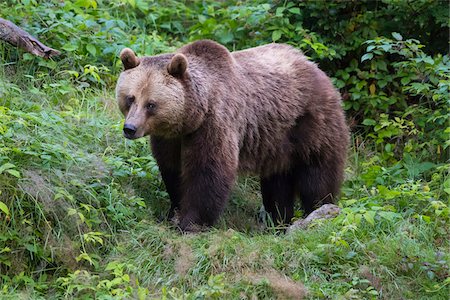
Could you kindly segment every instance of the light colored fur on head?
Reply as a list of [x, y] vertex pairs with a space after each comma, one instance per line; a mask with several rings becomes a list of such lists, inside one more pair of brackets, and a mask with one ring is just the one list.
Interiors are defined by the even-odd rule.
[[[122, 73], [119, 78], [116, 89], [116, 96], [118, 100], [120, 109], [125, 117], [125, 122], [136, 126], [137, 130], [136, 137], [141, 137], [149, 134], [169, 137], [174, 135], [178, 135], [181, 130], [184, 110], [184, 98], [181, 84], [177, 81], [162, 72], [155, 67], [140, 65], [137, 67]], [[150, 101], [156, 104], [155, 114], [149, 117], [146, 111], [145, 105]], [[134, 103], [128, 109], [126, 102], [126, 96], [135, 96]]]

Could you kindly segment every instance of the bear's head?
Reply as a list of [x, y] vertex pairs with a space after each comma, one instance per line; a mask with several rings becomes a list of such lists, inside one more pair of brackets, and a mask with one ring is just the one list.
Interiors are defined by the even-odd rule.
[[116, 88], [116, 95], [120, 109], [125, 117], [125, 121], [123, 129], [125, 138], [134, 139], [148, 135], [152, 135], [166, 137], [175, 137], [179, 135], [183, 128], [183, 121], [185, 112], [185, 97], [182, 83], [182, 79], [187, 71], [188, 65], [187, 58], [181, 53], [138, 58], [131, 49], [125, 48], [120, 52], [120, 57], [124, 67], [124, 71], [120, 75]]

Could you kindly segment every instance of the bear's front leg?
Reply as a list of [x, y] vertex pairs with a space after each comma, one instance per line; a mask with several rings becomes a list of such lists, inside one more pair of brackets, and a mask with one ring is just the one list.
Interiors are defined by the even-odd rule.
[[157, 162], [162, 178], [171, 201], [171, 206], [167, 217], [170, 221], [175, 214], [175, 210], [179, 208], [179, 204], [181, 196], [181, 154], [181, 143], [180, 139], [167, 139], [159, 137], [151, 137], [151, 142], [152, 152]]
[[196, 225], [205, 225], [209, 226], [213, 225], [218, 218], [226, 203], [237, 174], [238, 160], [238, 147], [232, 137], [220, 136], [217, 131], [212, 134], [201, 134], [204, 132], [200, 131], [187, 138], [183, 143], [182, 148], [182, 179], [183, 193], [180, 204], [180, 212], [179, 227], [184, 231], [196, 231]]

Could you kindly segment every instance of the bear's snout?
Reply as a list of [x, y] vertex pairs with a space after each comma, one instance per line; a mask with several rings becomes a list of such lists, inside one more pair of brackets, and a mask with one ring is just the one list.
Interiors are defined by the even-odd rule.
[[124, 134], [124, 136], [128, 139], [134, 139], [137, 130], [136, 126], [129, 124], [124, 124], [123, 130]]

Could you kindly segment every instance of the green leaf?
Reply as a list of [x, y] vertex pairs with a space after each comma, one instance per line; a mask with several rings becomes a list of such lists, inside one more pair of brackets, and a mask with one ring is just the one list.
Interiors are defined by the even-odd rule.
[[386, 187], [382, 185], [378, 185], [377, 188], [379, 192], [380, 195], [386, 199], [391, 200], [389, 199], [393, 199], [401, 194], [401, 192], [399, 191], [394, 190], [390, 190]]
[[395, 220], [394, 219], [399, 217], [400, 215], [397, 213], [389, 211], [380, 211], [378, 214], [383, 218], [389, 221]]
[[379, 61], [378, 62], [377, 60], [376, 65], [378, 69], [383, 71], [387, 71], [387, 65], [386, 61], [382, 60]]
[[361, 62], [365, 61], [366, 60], [371, 60], [373, 58], [373, 54], [371, 53], [368, 53], [364, 54], [361, 58]]
[[272, 37], [272, 41], [274, 42], [280, 39], [282, 34], [283, 33], [279, 30], [275, 30], [274, 32], [273, 30]]
[[69, 43], [65, 44], [62, 48], [64, 50], [70, 52], [72, 52], [78, 49], [78, 45], [76, 44]]
[[294, 14], [300, 14], [300, 8], [296, 7], [292, 8], [290, 8], [289, 11], [290, 12]]
[[96, 48], [95, 46], [91, 44], [87, 44], [86, 46], [86, 50], [93, 56], [96, 56]]
[[430, 223], [431, 222], [431, 218], [430, 217], [425, 215], [421, 215], [421, 217], [420, 215], [421, 219], [427, 223]]
[[8, 217], [10, 214], [10, 212], [7, 206], [4, 202], [0, 201], [0, 210], [3, 211]]
[[11, 252], [11, 248], [7, 247], [4, 248], [0, 250], [0, 254], [3, 253], [7, 253]]
[[408, 84], [411, 80], [409, 77], [403, 77], [401, 80], [401, 84], [404, 85]]
[[421, 173], [425, 172], [435, 167], [437, 165], [431, 162], [423, 162], [417, 165], [418, 172], [419, 171]]
[[369, 52], [373, 50], [376, 46], [374, 45], [369, 45], [366, 50], [366, 52]]
[[391, 153], [392, 151], [392, 144], [388, 143], [387, 143], [384, 148], [385, 148], [385, 150], [387, 153]]
[[396, 32], [392, 32], [392, 35], [396, 40], [401, 41], [403, 38], [400, 34]]
[[91, 7], [95, 9], [97, 8], [97, 2], [94, 0], [78, 0], [75, 4], [76, 6], [81, 7], [87, 8]]
[[285, 7], [278, 7], [276, 10], [276, 17], [281, 17], [283, 16], [283, 12], [285, 9]]
[[79, 212], [78, 211], [78, 215], [81, 221], [81, 223], [84, 223], [85, 222], [85, 218], [84, 214], [83, 214]]
[[379, 80], [377, 83], [380, 88], [383, 88], [387, 85], [388, 81], [384, 79], [383, 80]]
[[361, 223], [362, 215], [358, 213], [359, 214], [355, 214], [354, 217], [354, 222], [357, 226], [358, 225]]
[[449, 177], [446, 181], [445, 180], [443, 184], [444, 188], [444, 191], [448, 194], [450, 194], [450, 178]]
[[199, 15], [198, 18], [200, 24], [206, 23], [205, 22], [207, 19], [207, 17], [203, 15]]
[[364, 121], [362, 123], [363, 125], [372, 126], [376, 124], [376, 121], [372, 119], [366, 118], [368, 119], [364, 119]]
[[0, 174], [2, 174], [5, 170], [12, 169], [16, 167], [14, 164], [8, 163], [6, 163], [1, 166], [0, 167]]
[[350, 200], [343, 201], [344, 205], [346, 206], [350, 206], [356, 203], [357, 203], [358, 200], [354, 199], [350, 199]]
[[234, 36], [232, 32], [230, 31], [224, 31], [219, 34], [219, 39], [222, 44], [227, 44], [233, 41], [234, 40]]
[[37, 253], [38, 250], [35, 244], [25, 244], [25, 247], [28, 251], [33, 253]]
[[152, 1], [137, 0], [138, 1], [134, 1], [136, 2], [136, 6], [141, 12], [146, 13], [148, 12], [149, 8], [149, 3], [152, 3]]
[[375, 217], [376, 212], [374, 211], [368, 211], [364, 214], [364, 218], [369, 224], [374, 225], [375, 225], [374, 217]]
[[261, 7], [265, 10], [267, 11], [271, 9], [271, 8], [270, 4], [265, 3], [267, 4], [262, 4]]
[[84, 252], [82, 253], [78, 256], [76, 257], [76, 261], [78, 262], [82, 260], [86, 260], [87, 261], [92, 265], [94, 265], [94, 262], [90, 255], [85, 252]]
[[424, 56], [426, 57], [422, 57], [422, 59], [425, 63], [433, 65], [435, 63], [433, 59], [429, 56]]
[[382, 51], [388, 52], [392, 47], [392, 45], [390, 44], [383, 44], [385, 45], [381, 45], [380, 48], [384, 50]]
[[21, 178], [21, 175], [20, 174], [17, 170], [9, 169], [7, 170], [6, 171], [6, 172], [12, 175], [17, 178]]

